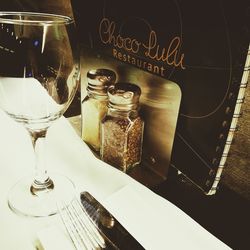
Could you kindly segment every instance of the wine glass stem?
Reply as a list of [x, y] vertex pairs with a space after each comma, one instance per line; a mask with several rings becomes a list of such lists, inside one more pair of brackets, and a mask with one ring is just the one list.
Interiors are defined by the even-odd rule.
[[30, 190], [32, 194], [37, 196], [41, 194], [46, 193], [54, 189], [54, 184], [53, 182], [48, 175], [46, 170], [44, 168], [44, 149], [45, 139], [47, 131], [47, 129], [43, 129], [45, 130], [37, 131], [29, 131], [31, 136], [35, 153], [36, 158], [35, 173], [35, 177], [32, 184], [31, 185]]

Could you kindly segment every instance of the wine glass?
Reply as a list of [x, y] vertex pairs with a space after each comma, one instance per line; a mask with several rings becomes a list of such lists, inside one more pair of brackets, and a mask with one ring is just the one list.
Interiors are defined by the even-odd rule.
[[74, 22], [72, 18], [64, 16], [51, 14], [26, 12], [0, 12], [0, 107], [12, 118], [16, 121], [24, 125], [31, 137], [33, 144], [36, 157], [35, 175], [25, 177], [16, 183], [10, 191], [8, 198], [9, 207], [14, 211], [21, 214], [34, 217], [47, 216], [57, 213], [56, 198], [62, 196], [74, 189], [74, 185], [66, 176], [60, 175], [49, 175], [43, 166], [43, 146], [47, 131], [51, 124], [63, 115], [70, 104], [78, 87], [80, 77], [79, 54], [77, 49], [77, 45]]

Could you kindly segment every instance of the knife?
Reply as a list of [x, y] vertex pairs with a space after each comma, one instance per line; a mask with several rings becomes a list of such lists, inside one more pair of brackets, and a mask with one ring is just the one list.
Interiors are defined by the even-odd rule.
[[106, 245], [105, 249], [112, 250], [116, 249], [117, 250], [140, 250], [144, 249], [134, 237], [127, 231], [109, 211], [103, 206], [88, 192], [81, 192], [80, 195], [81, 204], [89, 216], [95, 224], [105, 241]]

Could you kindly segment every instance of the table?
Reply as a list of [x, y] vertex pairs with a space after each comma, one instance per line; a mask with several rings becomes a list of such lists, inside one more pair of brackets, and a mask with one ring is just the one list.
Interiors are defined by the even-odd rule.
[[[72, 179], [76, 185], [78, 190], [85, 190], [89, 192], [106, 207], [135, 238], [147, 249], [164, 249], [167, 245], [172, 249], [220, 249], [229, 249], [226, 245], [212, 235], [174, 205], [139, 183], [127, 175], [97, 159], [74, 131], [66, 119], [63, 117], [49, 129], [47, 138], [46, 157], [47, 167], [48, 171], [60, 172]], [[18, 216], [10, 211], [7, 205], [6, 198], [10, 187], [20, 178], [33, 170], [34, 159], [30, 140], [26, 132], [21, 125], [16, 123], [9, 118], [4, 113], [0, 112], [0, 149], [0, 169], [1, 173], [0, 180], [0, 219], [1, 223], [0, 228], [1, 232], [0, 249], [13, 250], [24, 250], [34, 249], [34, 242], [36, 242], [37, 233], [42, 229], [53, 224], [57, 226], [60, 222], [58, 216], [54, 216], [46, 218], [26, 218]]]

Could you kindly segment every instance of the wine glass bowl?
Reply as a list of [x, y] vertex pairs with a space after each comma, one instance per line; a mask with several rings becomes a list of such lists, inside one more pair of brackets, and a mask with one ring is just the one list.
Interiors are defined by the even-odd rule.
[[1, 66], [0, 71], [2, 95], [8, 98], [1, 98], [1, 107], [12, 116], [19, 121], [23, 120], [26, 125], [29, 122], [34, 123], [37, 119], [37, 123], [42, 124], [44, 118], [45, 124], [50, 120], [54, 120], [61, 116], [65, 111], [73, 98], [76, 87], [75, 81], [77, 81], [78, 67], [77, 57], [74, 46], [74, 37], [70, 37], [70, 28], [73, 29], [73, 20], [67, 17], [36, 13], [0, 13], [0, 58]]
[[[0, 12], [0, 108], [16, 121], [23, 124], [31, 136], [36, 155], [37, 160], [35, 168], [35, 176], [31, 182], [30, 177], [24, 178], [15, 185], [10, 192], [9, 199], [9, 205], [11, 209], [22, 214], [30, 216], [46, 216], [56, 213], [55, 203], [50, 207], [52, 194], [63, 192], [60, 188], [72, 185], [71, 181], [65, 177], [60, 176], [58, 183], [54, 178], [50, 178], [46, 171], [42, 165], [42, 156], [44, 140], [48, 129], [52, 123], [62, 116], [72, 101], [79, 84], [80, 76], [79, 56], [77, 48], [77, 43], [75, 31], [75, 27], [73, 19], [65, 16], [41, 13], [23, 12]], [[41, 209], [41, 201], [43, 204], [44, 209]], [[48, 205], [44, 205], [47, 201]]]

